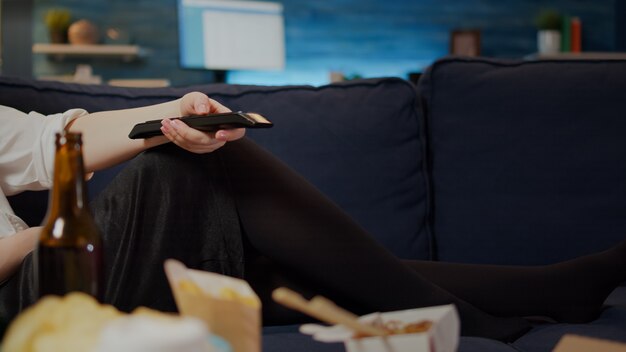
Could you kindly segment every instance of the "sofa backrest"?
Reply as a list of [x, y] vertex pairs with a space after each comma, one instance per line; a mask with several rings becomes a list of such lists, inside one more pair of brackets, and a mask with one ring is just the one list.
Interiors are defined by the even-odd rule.
[[[157, 103], [177, 98], [189, 91], [199, 90], [235, 110], [257, 111], [275, 122], [275, 128], [259, 131], [249, 130], [247, 135], [272, 152], [304, 176], [332, 199], [380, 242], [398, 256], [419, 259], [429, 258], [430, 243], [426, 223], [427, 194], [423, 160], [422, 131], [417, 111], [418, 100], [414, 86], [406, 81], [394, 78], [353, 81], [321, 87], [299, 86], [268, 87], [215, 84], [181, 88], [134, 89], [105, 86], [90, 86], [52, 82], [42, 82], [4, 77], [0, 77], [0, 104], [12, 106], [23, 111], [35, 110], [44, 113], [54, 113], [81, 106], [89, 111], [125, 108]], [[39, 223], [46, 207], [46, 196], [36, 192], [19, 195], [10, 200], [16, 212], [32, 224]], [[91, 195], [98, 193], [118, 171], [120, 167], [97, 173], [90, 183]]]
[[449, 261], [484, 263], [533, 264], [551, 263], [603, 249], [623, 239], [626, 234], [626, 61], [499, 61], [483, 59], [446, 58], [435, 62], [420, 79], [418, 92], [421, 96], [428, 129], [428, 155], [433, 196], [432, 223], [437, 259]]

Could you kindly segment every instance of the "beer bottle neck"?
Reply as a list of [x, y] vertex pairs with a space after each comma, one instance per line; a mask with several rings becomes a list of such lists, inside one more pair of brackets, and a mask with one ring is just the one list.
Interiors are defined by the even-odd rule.
[[50, 208], [50, 215], [53, 216], [76, 214], [87, 209], [87, 197], [84, 176], [84, 169], [82, 157], [82, 147], [79, 135], [65, 133], [57, 138], [57, 145], [55, 158], [53, 183]]

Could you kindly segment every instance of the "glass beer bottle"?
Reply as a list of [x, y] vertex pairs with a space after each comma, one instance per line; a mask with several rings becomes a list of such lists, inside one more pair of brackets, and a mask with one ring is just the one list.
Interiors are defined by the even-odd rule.
[[48, 294], [61, 295], [74, 291], [84, 292], [101, 299], [102, 261], [102, 247], [100, 235], [88, 207], [83, 163], [81, 134], [64, 131], [56, 135], [56, 148], [53, 184], [50, 195], [48, 211], [35, 253], [35, 262], [36, 278], [40, 297]]

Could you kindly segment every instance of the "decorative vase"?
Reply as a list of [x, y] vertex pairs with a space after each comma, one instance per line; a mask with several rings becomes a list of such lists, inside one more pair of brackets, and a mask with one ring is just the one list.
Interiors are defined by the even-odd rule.
[[99, 39], [99, 34], [97, 26], [91, 22], [83, 19], [78, 21], [71, 24], [68, 30], [68, 39], [71, 44], [94, 44], [98, 43]]
[[561, 46], [561, 35], [560, 31], [556, 30], [539, 30], [537, 34], [538, 53], [542, 55], [547, 55], [556, 54], [560, 52]]
[[65, 30], [50, 30], [49, 33], [50, 43], [56, 44], [67, 43], [67, 31]]

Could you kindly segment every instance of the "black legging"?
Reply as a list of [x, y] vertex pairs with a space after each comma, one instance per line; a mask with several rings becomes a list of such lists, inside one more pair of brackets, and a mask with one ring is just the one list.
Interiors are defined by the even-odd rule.
[[[153, 149], [135, 158], [96, 200], [92, 207], [105, 238], [108, 268], [105, 301], [125, 310], [144, 305], [167, 311], [176, 309], [161, 267], [165, 258], [178, 258], [188, 266], [246, 278], [262, 299], [265, 324], [285, 324], [303, 321], [303, 317], [272, 302], [269, 295], [276, 286], [287, 285], [307, 295], [322, 294], [357, 313], [384, 311], [453, 303], [458, 307], [462, 323], [462, 334], [512, 340], [530, 328], [523, 316], [547, 316], [564, 321], [580, 322], [594, 318], [599, 312], [603, 301], [613, 288], [626, 278], [626, 243], [607, 251], [559, 264], [537, 267], [494, 266], [399, 260], [379, 245], [353, 220], [300, 176], [251, 141], [244, 139], [231, 143], [214, 153], [203, 155], [190, 154], [170, 145]], [[9, 296], [20, 298], [28, 305], [34, 298], [29, 291], [27, 260], [21, 271], [1, 291], [0, 314]]]
[[[243, 255], [242, 238], [233, 200], [229, 193], [218, 153], [199, 155], [185, 152], [170, 144], [140, 154], [123, 169], [90, 205], [97, 224], [101, 231], [105, 248], [105, 287], [103, 301], [114, 305], [121, 310], [128, 311], [142, 305], [166, 311], [175, 311], [176, 307], [163, 270], [163, 261], [168, 258], [177, 258], [190, 267], [239, 277], [243, 276]], [[0, 327], [8, 320], [37, 299], [33, 284], [32, 255], [28, 255], [17, 273], [0, 290]]]

